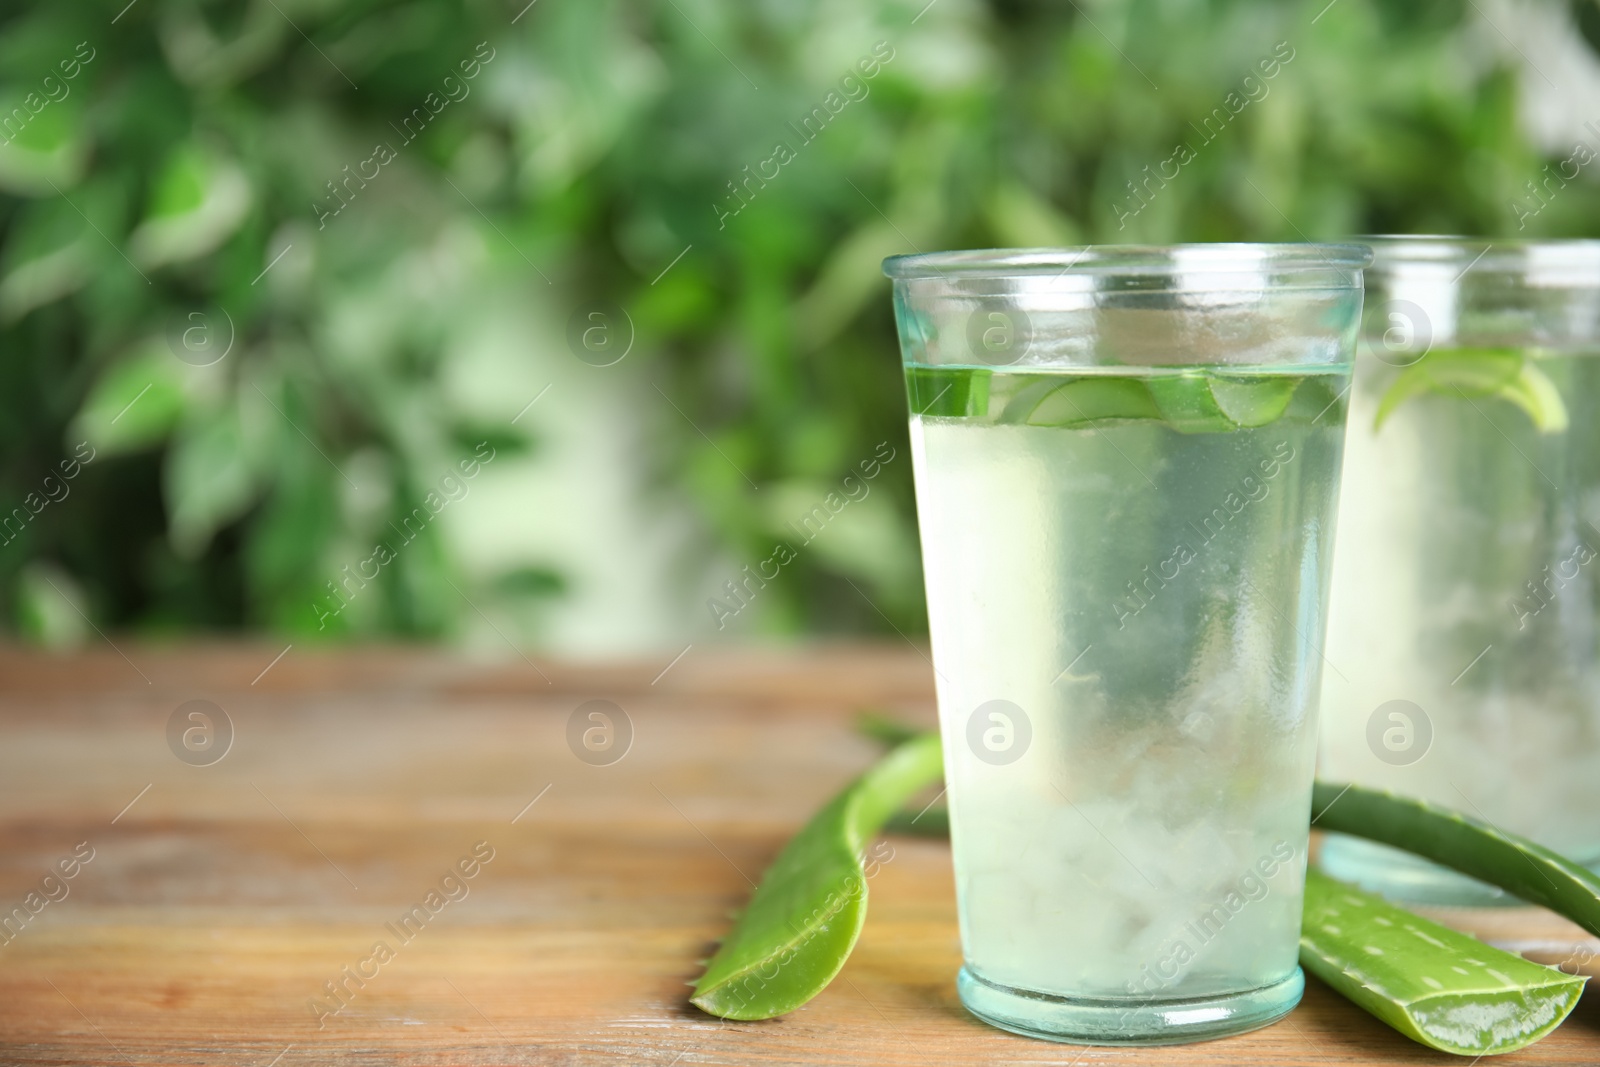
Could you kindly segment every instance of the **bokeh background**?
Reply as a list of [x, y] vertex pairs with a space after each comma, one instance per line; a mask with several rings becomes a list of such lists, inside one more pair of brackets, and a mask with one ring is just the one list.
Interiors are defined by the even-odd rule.
[[432, 639], [600, 656], [679, 648], [691, 640], [922, 630], [925, 626], [896, 345], [881, 257], [911, 250], [1075, 243], [1322, 239], [1366, 231], [1595, 236], [1600, 197], [1600, 9], [1594, 1], [1426, 0], [758, 0], [279, 0], [10, 1], [0, 18], [0, 603], [11, 637], [62, 646], [118, 631], [148, 636], [253, 631], [304, 640]]

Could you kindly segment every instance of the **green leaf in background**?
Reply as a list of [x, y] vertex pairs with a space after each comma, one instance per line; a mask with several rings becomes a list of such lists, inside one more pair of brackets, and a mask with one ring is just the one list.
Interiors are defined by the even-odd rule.
[[[19, 126], [2, 127], [7, 135], [0, 138], [0, 190], [27, 196], [43, 197], [57, 195], [58, 190], [74, 186], [83, 175], [88, 158], [88, 142], [81, 127], [82, 115], [76, 101], [69, 97], [65, 101], [49, 103]], [[23, 102], [28, 91], [16, 88], [0, 91], [0, 116], [29, 115]]]
[[[258, 425], [245, 409], [246, 440], [274, 439], [257, 472], [262, 503], [241, 515], [240, 541], [211, 539], [194, 559], [172, 560], [174, 511], [122, 505], [132, 485], [151, 503], [169, 496], [166, 430], [120, 437], [114, 472], [81, 482], [60, 517], [79, 537], [18, 542], [0, 563], [0, 614], [13, 619], [24, 565], [48, 558], [78, 579], [97, 626], [300, 630], [294, 620], [370, 532], [338, 496], [350, 489], [310, 444], [337, 460], [369, 450], [383, 456], [393, 491], [438, 480], [438, 446], [459, 423], [505, 422], [551, 382], [556, 387], [513, 428], [542, 447], [474, 485], [473, 514], [526, 514], [528, 500], [557, 483], [662, 514], [642, 529], [703, 529], [707, 560], [738, 557], [771, 538], [755, 484], [811, 479], [835, 484], [882, 441], [902, 447], [906, 392], [880, 258], [885, 252], [1052, 244], [1294, 240], [1352, 232], [1581, 234], [1600, 210], [1600, 185], [1578, 181], [1541, 204], [1526, 191], [1568, 152], [1539, 135], [1524, 61], [1469, 4], [1421, 8], [1407, 0], [1341, 0], [1306, 34], [1304, 14], [1265, 0], [1174, 5], [1153, 22], [1124, 0], [1108, 0], [1116, 47], [1073, 5], [867, 5], [843, 21], [825, 4], [788, 9], [710, 0], [687, 12], [717, 42], [715, 50], [670, 7], [642, 2], [532, 6], [524, 15], [462, 0], [410, 0], [402, 5], [162, 3], [100, 12], [48, 0], [19, 0], [0, 9], [0, 121], [0, 225], [0, 489], [26, 494], [78, 426], [96, 422], [113, 366], [141, 356], [132, 342], [203, 306], [227, 310], [254, 370], [304, 399]], [[721, 572], [673, 552], [642, 552], [623, 594], [582, 577], [609, 566], [626, 537], [567, 537], [554, 514], [507, 535], [509, 556], [486, 567], [479, 538], [442, 540], [438, 558], [407, 559], [336, 623], [345, 635], [428, 637], [482, 632], [480, 617], [443, 579], [454, 580], [493, 617], [513, 595], [472, 581], [507, 566], [545, 566], [565, 577], [557, 610], [518, 614], [514, 637], [610, 653], [672, 642], [707, 616], [681, 589]], [[893, 463], [874, 484], [874, 556], [887, 560], [869, 588], [883, 615], [860, 603], [861, 553], [813, 559], [765, 588], [752, 632], [923, 632], [922, 598], [878, 596], [916, 556], [910, 464]], [[574, 312], [599, 305], [630, 315], [639, 343], [604, 377], [571, 358], [563, 333]], [[968, 387], [916, 386], [911, 411], [992, 418], [1010, 396], [975, 367]], [[813, 138], [789, 129], [847, 74], [864, 89]], [[1338, 386], [1308, 377], [1279, 418], [1312, 419], [1336, 400]], [[1216, 135], [1198, 133], [1247, 74], [1265, 90]], [[599, 425], [632, 426], [655, 444], [610, 458], [593, 444]], [[794, 443], [817, 411], [828, 413], [833, 469]], [[1211, 399], [1238, 426], [1272, 412], [1212, 382]], [[1519, 410], [1556, 411], [1532, 375], [1506, 388]], [[655, 389], [609, 389], [645, 366], [683, 412], [667, 410]], [[634, 621], [626, 639], [584, 622], [607, 610]], [[394, 128], [450, 99], [415, 139]], [[1199, 150], [1175, 181], [1168, 163], [1178, 142]], [[46, 205], [60, 213], [62, 233], [35, 230]], [[1275, 77], [1258, 65], [1286, 40]], [[876, 76], [856, 67], [882, 41]], [[142, 417], [159, 384], [114, 429]], [[1169, 72], [1156, 93], [1138, 68]], [[249, 184], [243, 213], [231, 167]], [[769, 163], [780, 137], [795, 154]], [[113, 512], [120, 524], [76, 521]]]
[[1510, 1053], [1532, 1044], [1556, 1028], [1576, 1006], [1587, 979], [1522, 959], [1312, 870], [1307, 872], [1300, 955], [1302, 965], [1345, 997], [1415, 1041], [1441, 1051], [1466, 1057]]
[[700, 1008], [719, 1017], [745, 1020], [770, 1018], [794, 1010], [825, 988], [844, 964], [865, 922], [867, 889], [861, 851], [888, 818], [918, 791], [937, 780], [943, 770], [938, 735], [924, 734], [896, 748], [826, 806], [794, 837], [767, 871], [749, 905], [696, 983], [691, 1000]]
[[1557, 389], [1539, 367], [1535, 356], [1526, 350], [1509, 348], [1434, 349], [1399, 372], [1380, 399], [1373, 426], [1378, 431], [1398, 407], [1414, 397], [1430, 394], [1466, 399], [1493, 397], [1509, 401], [1524, 411], [1541, 433], [1559, 433], [1567, 428], [1569, 415]]
[[185, 426], [176, 434], [166, 457], [165, 486], [169, 516], [169, 537], [179, 558], [192, 559], [201, 554], [218, 528], [241, 515], [256, 498], [257, 489], [237, 414], [231, 407], [209, 414], [193, 426]]
[[148, 448], [164, 442], [186, 408], [183, 367], [171, 354], [151, 345], [132, 358], [113, 364], [94, 384], [71, 430], [77, 438], [88, 440], [100, 452], [107, 456]]
[[186, 143], [173, 152], [155, 182], [147, 215], [129, 237], [130, 250], [134, 258], [150, 268], [197, 257], [215, 250], [241, 223], [251, 203], [251, 186], [243, 171], [235, 164], [194, 144]]
[[0, 319], [15, 321], [33, 309], [76, 292], [90, 280], [98, 251], [90, 243], [92, 231], [86, 232], [82, 218], [71, 205], [60, 198], [31, 204], [21, 213], [4, 251], [4, 272], [0, 279]]

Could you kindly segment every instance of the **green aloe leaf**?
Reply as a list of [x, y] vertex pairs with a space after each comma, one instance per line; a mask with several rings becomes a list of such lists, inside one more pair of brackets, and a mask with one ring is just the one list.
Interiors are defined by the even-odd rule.
[[1568, 426], [1568, 414], [1558, 391], [1530, 354], [1521, 349], [1501, 348], [1434, 349], [1399, 373], [1380, 399], [1373, 429], [1378, 431], [1398, 407], [1415, 397], [1430, 394], [1470, 399], [1480, 397], [1505, 399], [1523, 410], [1541, 433], [1561, 432]]
[[943, 766], [938, 735], [928, 732], [898, 746], [830, 802], [792, 839], [764, 876], [749, 905], [695, 985], [691, 1001], [712, 1015], [743, 1020], [770, 1018], [796, 1009], [825, 988], [845, 963], [866, 919], [867, 887], [861, 857], [865, 844], [912, 795], [939, 778]]
[[1224, 376], [1212, 376], [1208, 382], [1208, 387], [1220, 411], [1236, 426], [1250, 428], [1262, 426], [1277, 420], [1285, 413], [1304, 378], [1289, 376], [1264, 376], [1248, 378], [1232, 378]]
[[1158, 420], [1164, 417], [1143, 380], [1129, 377], [1085, 377], [1064, 379], [1049, 375], [1024, 387], [1008, 402], [998, 418], [1001, 423], [1072, 428], [1090, 428], [1108, 423], [1145, 419]]
[[907, 368], [906, 377], [910, 409], [913, 414], [952, 417], [983, 416], [988, 410], [990, 371], [982, 369], [913, 366]]
[[1208, 376], [1198, 371], [1174, 376], [1151, 377], [1147, 382], [1148, 389], [1167, 424], [1182, 433], [1209, 433], [1226, 432], [1236, 429], [1238, 425], [1221, 409], [1212, 391]]
[[1533, 963], [1409, 912], [1312, 870], [1307, 873], [1300, 956], [1302, 965], [1348, 999], [1417, 1042], [1450, 1054], [1478, 1056], [1510, 1052], [1526, 1047], [1552, 1031], [1575, 1007], [1587, 979]]
[[1322, 829], [1361, 837], [1402, 849], [1504, 889], [1522, 899], [1560, 913], [1591, 932], [1600, 935], [1600, 876], [1563, 856], [1524, 837], [1499, 830], [1485, 822], [1427, 802], [1357, 786], [1317, 782], [1313, 792], [1314, 822]]
[[1302, 379], [1290, 376], [1227, 377], [1210, 373], [1189, 373], [1167, 377], [1155, 377], [1148, 380], [1149, 389], [1168, 424], [1185, 433], [1226, 432], [1243, 427], [1251, 428], [1270, 424], [1285, 413]]

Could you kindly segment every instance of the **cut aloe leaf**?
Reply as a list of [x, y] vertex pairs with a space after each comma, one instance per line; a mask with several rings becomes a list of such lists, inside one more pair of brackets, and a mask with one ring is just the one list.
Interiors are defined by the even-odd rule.
[[1246, 379], [1215, 376], [1210, 379], [1209, 387], [1219, 409], [1235, 425], [1248, 428], [1263, 426], [1277, 420], [1285, 413], [1301, 382], [1302, 378], [1287, 376], [1263, 376]]
[[1460, 398], [1501, 398], [1522, 409], [1542, 433], [1562, 432], [1569, 422], [1565, 406], [1554, 385], [1525, 350], [1506, 348], [1464, 348], [1433, 350], [1399, 373], [1380, 399], [1373, 430], [1378, 430], [1399, 406], [1416, 396], [1434, 394]]
[[1569, 423], [1566, 407], [1554, 384], [1532, 359], [1527, 359], [1517, 377], [1502, 390], [1500, 395], [1521, 407], [1541, 433], [1558, 433], [1566, 430]]
[[830, 802], [791, 840], [764, 876], [749, 905], [694, 986], [691, 1001], [711, 1015], [742, 1020], [767, 1019], [796, 1009], [824, 989], [844, 965], [866, 919], [867, 887], [861, 857], [865, 844], [910, 797], [942, 775], [942, 762], [939, 736], [928, 732], [898, 746]]
[[1147, 385], [1166, 421], [1182, 433], [1226, 432], [1243, 427], [1251, 428], [1270, 424], [1285, 413], [1301, 379], [1289, 376], [1262, 376], [1247, 378], [1232, 378], [1209, 373], [1195, 373], [1149, 379]]
[[1089, 428], [1108, 423], [1142, 419], [1161, 419], [1162, 415], [1143, 380], [1127, 377], [1089, 377], [1065, 379], [1051, 377], [1029, 384], [1017, 392], [999, 415], [999, 422], [1074, 428]]
[[1312, 870], [1307, 875], [1300, 957], [1303, 966], [1347, 998], [1407, 1036], [1431, 1048], [1458, 1055], [1477, 1056], [1512, 1052], [1535, 1042], [1553, 1030], [1575, 1008], [1586, 981], [1495, 948]]
[[1350, 382], [1349, 377], [1339, 376], [1316, 375], [1303, 378], [1291, 395], [1283, 416], [1295, 422], [1328, 426], [1339, 426], [1344, 416]]
[[1357, 836], [1399, 848], [1504, 889], [1523, 900], [1545, 906], [1600, 936], [1600, 876], [1563, 856], [1524, 837], [1502, 831], [1482, 821], [1427, 802], [1357, 786], [1318, 782], [1313, 789], [1314, 823], [1322, 829]]
[[915, 415], [954, 417], [983, 416], [988, 411], [990, 370], [956, 367], [934, 367], [912, 366], [907, 369], [907, 389], [911, 412]]
[[1147, 382], [1147, 386], [1164, 420], [1173, 428], [1182, 433], [1206, 433], [1227, 432], [1237, 428], [1237, 424], [1222, 411], [1205, 375], [1196, 372], [1170, 376], [1152, 377]]

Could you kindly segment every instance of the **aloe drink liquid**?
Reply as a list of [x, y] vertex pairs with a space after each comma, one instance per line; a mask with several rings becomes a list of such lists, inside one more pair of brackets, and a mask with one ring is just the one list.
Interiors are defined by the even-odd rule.
[[[1297, 963], [1324, 617], [1354, 324], [1359, 305], [1359, 256], [1341, 286], [1320, 271], [1317, 302], [1340, 296], [1316, 317], [1344, 325], [1312, 341], [1256, 322], [1252, 339], [1276, 358], [1212, 356], [1202, 345], [1134, 362], [1145, 320], [1152, 345], [1167, 346], [1165, 316], [1101, 316], [1099, 339], [1118, 361], [1048, 357], [1051, 329], [1091, 328], [1058, 305], [1028, 306], [1029, 358], [990, 366], [942, 349], [938, 299], [927, 310], [901, 294], [912, 447], [965, 966], [957, 982], [965, 1005], [988, 1022], [1032, 1036], [1102, 1044], [1148, 1044], [1200, 1039], [1265, 1025], [1294, 1006], [1303, 984]], [[1239, 300], [1237, 327], [1263, 303]]]
[[[955, 720], [944, 727], [965, 737], [970, 712], [999, 697], [1017, 706], [1031, 723], [1028, 759], [996, 766], [966, 744], [947, 749], [953, 839], [959, 851], [960, 912], [970, 968], [987, 980], [1043, 992], [1113, 998], [1155, 993], [1177, 998], [1239, 992], [1278, 982], [1295, 970], [1307, 808], [1302, 799], [1315, 755], [1314, 686], [1320, 674], [1320, 575], [1332, 541], [1327, 521], [1340, 464], [1342, 376], [1314, 369], [1306, 375], [1231, 375], [1226, 381], [1303, 392], [1306, 402], [1263, 426], [1184, 433], [1157, 419], [1112, 421], [1096, 427], [1005, 423], [989, 417], [915, 416], [911, 428], [939, 703]], [[993, 374], [990, 401], [1052, 377]], [[1151, 371], [1108, 379], [1107, 384], [1159, 387], [1173, 372]], [[1225, 778], [1208, 756], [1229, 753]]]

